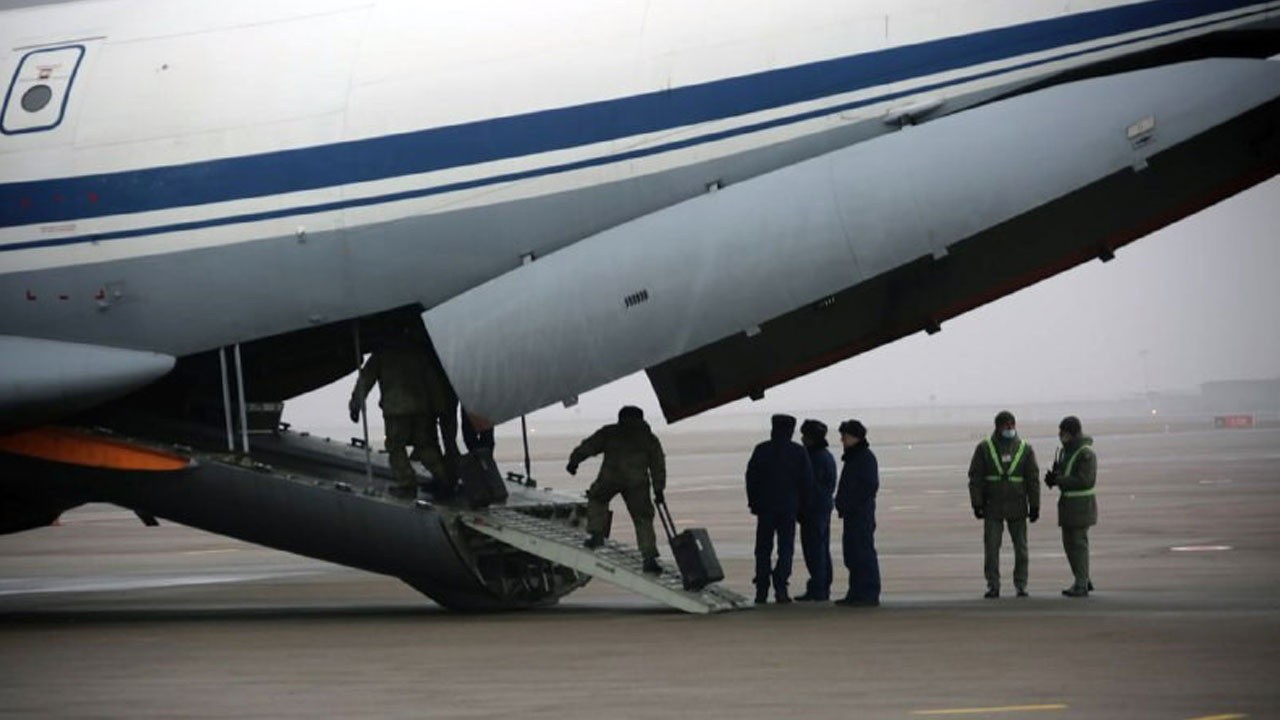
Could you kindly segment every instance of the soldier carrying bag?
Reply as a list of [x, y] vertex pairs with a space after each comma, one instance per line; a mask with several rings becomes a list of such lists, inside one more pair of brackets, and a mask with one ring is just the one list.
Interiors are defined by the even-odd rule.
[[657, 503], [657, 510], [670, 544], [673, 556], [681, 573], [684, 589], [698, 591], [710, 584], [724, 579], [724, 574], [705, 528], [697, 528], [687, 529], [677, 534], [675, 525], [666, 503]]

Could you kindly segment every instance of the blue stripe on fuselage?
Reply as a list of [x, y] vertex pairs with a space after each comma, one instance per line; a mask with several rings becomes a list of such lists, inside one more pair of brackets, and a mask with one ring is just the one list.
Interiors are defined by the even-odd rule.
[[[1044, 21], [625, 98], [402, 134], [264, 154], [105, 174], [0, 185], [0, 227], [54, 223], [223, 202], [374, 181], [570, 148], [743, 115], [1141, 30], [1258, 4], [1258, 0], [1158, 0]], [[360, 200], [240, 216], [238, 222], [370, 203]], [[447, 187], [451, 190], [572, 169], [585, 163], [574, 163]], [[121, 237], [220, 224], [223, 220], [113, 233]], [[9, 245], [2, 249], [113, 239], [102, 235]], [[433, 193], [414, 191], [373, 199], [382, 202]], [[629, 153], [584, 162], [589, 166], [628, 158]], [[815, 112], [786, 119], [788, 123], [814, 116]], [[662, 152], [689, 143], [662, 146]], [[694, 142], [718, 139], [723, 132]], [[733, 132], [757, 131], [759, 125]], [[816, 115], [833, 112], [826, 107]], [[650, 155], [658, 149], [638, 151]]]

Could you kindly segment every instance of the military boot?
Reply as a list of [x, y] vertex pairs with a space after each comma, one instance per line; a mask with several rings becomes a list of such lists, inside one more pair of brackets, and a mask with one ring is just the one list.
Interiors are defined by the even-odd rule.
[[656, 558], [650, 557], [644, 559], [643, 572], [647, 574], [660, 575], [663, 573], [663, 568], [658, 562]]
[[604, 537], [602, 533], [594, 533], [593, 531], [583, 544], [585, 548], [596, 549], [604, 545]]

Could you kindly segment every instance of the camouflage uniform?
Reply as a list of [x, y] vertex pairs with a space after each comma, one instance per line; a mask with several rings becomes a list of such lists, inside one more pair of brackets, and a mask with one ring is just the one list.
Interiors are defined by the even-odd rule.
[[[456, 479], [458, 451], [456, 440], [458, 402], [427, 344], [405, 336], [372, 354], [361, 370], [350, 401], [353, 418], [375, 383], [379, 385], [381, 392], [380, 404], [385, 422], [386, 446], [392, 471], [397, 485], [407, 487], [415, 485], [416, 479], [410, 460], [417, 460], [425, 466], [435, 479], [451, 482]], [[445, 454], [441, 450], [437, 426], [444, 438]], [[407, 446], [413, 446], [412, 456], [406, 453]]]
[[604, 535], [608, 525], [608, 505], [615, 495], [622, 494], [634, 524], [638, 546], [643, 557], [650, 559], [659, 556], [653, 524], [655, 510], [650, 498], [650, 484], [655, 494], [661, 495], [666, 487], [665, 457], [661, 444], [643, 419], [623, 418], [616, 424], [605, 426], [589, 437], [573, 450], [570, 457], [570, 465], [575, 467], [588, 458], [603, 453], [604, 457], [598, 477], [588, 490], [588, 531], [593, 535]]

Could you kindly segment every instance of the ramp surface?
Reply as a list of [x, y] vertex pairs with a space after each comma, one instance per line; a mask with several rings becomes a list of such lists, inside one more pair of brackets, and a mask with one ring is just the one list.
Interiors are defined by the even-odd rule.
[[594, 550], [583, 547], [587, 532], [563, 520], [539, 518], [507, 507], [460, 512], [457, 518], [467, 527], [520, 550], [570, 568], [689, 613], [706, 614], [723, 612], [751, 607], [749, 599], [718, 585], [710, 585], [699, 591], [685, 590], [679, 572], [669, 563], [664, 563], [664, 572], [660, 575], [645, 574], [642, 570], [643, 559], [638, 551], [612, 540], [606, 540], [605, 545]]

